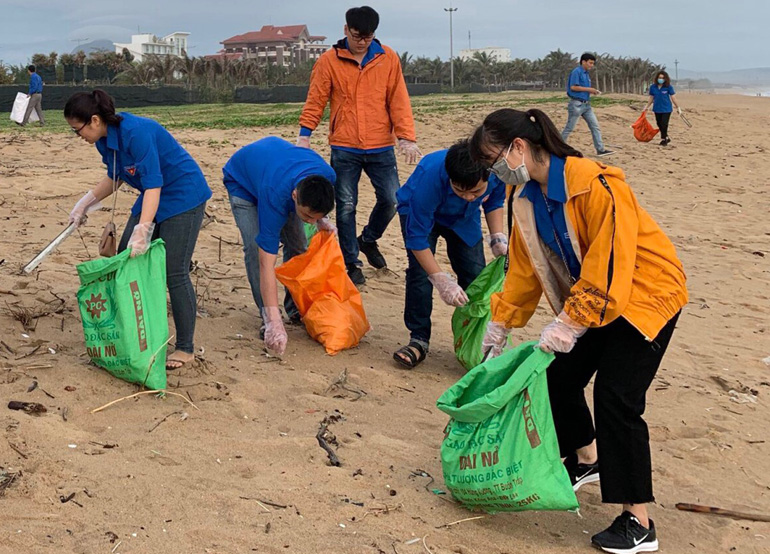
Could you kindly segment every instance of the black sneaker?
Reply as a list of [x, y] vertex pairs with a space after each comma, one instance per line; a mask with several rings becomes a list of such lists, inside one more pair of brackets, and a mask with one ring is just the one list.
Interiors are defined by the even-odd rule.
[[615, 151], [604, 149], [606, 150], [604, 150], [597, 152], [597, 156], [600, 157], [611, 155], [615, 153]]
[[359, 249], [366, 257], [369, 264], [378, 270], [386, 267], [387, 263], [384, 257], [380, 251], [376, 242], [367, 242], [363, 241], [362, 236], [358, 236], [357, 239]]
[[349, 277], [354, 284], [358, 286], [365, 284], [366, 280], [364, 275], [360, 267], [356, 266], [352, 266], [347, 268], [347, 272]]
[[669, 141], [666, 139], [662, 139], [659, 144], [661, 146], [665, 146], [667, 145]]
[[650, 528], [648, 529], [642, 526], [637, 518], [625, 510], [621, 515], [616, 518], [609, 528], [595, 535], [591, 539], [592, 545], [606, 552], [617, 554], [635, 554], [641, 552], [656, 552], [659, 546], [653, 520], [649, 520]]
[[600, 478], [598, 462], [591, 464], [585, 464], [577, 462], [577, 456], [574, 454], [565, 459], [564, 464], [570, 477], [573, 488], [575, 492], [584, 484], [598, 482]]
[[670, 137], [666, 137], [666, 144], [669, 144], [671, 141]]

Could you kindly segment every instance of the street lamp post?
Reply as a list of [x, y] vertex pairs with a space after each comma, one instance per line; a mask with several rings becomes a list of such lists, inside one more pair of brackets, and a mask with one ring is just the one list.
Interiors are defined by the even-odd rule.
[[453, 12], [457, 11], [458, 8], [452, 8], [450, 1], [450, 8], [444, 8], [444, 12], [449, 12], [450, 30], [450, 87], [453, 92], [454, 89], [454, 77], [453, 54], [453, 17], [452, 19]]

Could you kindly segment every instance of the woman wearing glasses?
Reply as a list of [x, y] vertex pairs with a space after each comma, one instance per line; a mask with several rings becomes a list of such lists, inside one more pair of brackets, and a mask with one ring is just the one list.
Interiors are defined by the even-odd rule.
[[[681, 310], [688, 300], [684, 272], [673, 245], [657, 224], [638, 203], [621, 170], [586, 158], [563, 141], [550, 119], [541, 111], [504, 109], [491, 113], [471, 137], [471, 157], [490, 166], [493, 173], [516, 189], [511, 193], [514, 225], [509, 243], [510, 263], [503, 290], [491, 298], [492, 316], [482, 346], [494, 356], [500, 353], [512, 328], [524, 327], [535, 311], [543, 293], [556, 318], [542, 330], [539, 348], [557, 354], [547, 373], [552, 410], [561, 452], [575, 488], [601, 479], [602, 502], [624, 505], [621, 514], [608, 529], [593, 536], [592, 544], [611, 553], [654, 552], [658, 547], [654, 524], [648, 517], [646, 503], [653, 501], [649, 436], [644, 418], [645, 396], [668, 345]], [[595, 427], [583, 391], [595, 373], [594, 402]]]
[[155, 121], [123, 112], [116, 114], [113, 99], [104, 91], [98, 89], [91, 92], [79, 92], [70, 97], [64, 108], [64, 117], [75, 133], [88, 143], [95, 145], [107, 167], [107, 175], [77, 202], [70, 214], [70, 222], [79, 225], [89, 211], [97, 208], [101, 200], [113, 194], [113, 178], [138, 190], [140, 194], [132, 209], [119, 245], [119, 251], [131, 248], [131, 257], [145, 254], [153, 238], [162, 238], [166, 245], [167, 280], [176, 332], [176, 349], [167, 359], [167, 369], [176, 369], [194, 359], [193, 341], [196, 317], [196, 298], [189, 274], [190, 263], [204, 215], [206, 203], [212, 193], [199, 166], [166, 129]]

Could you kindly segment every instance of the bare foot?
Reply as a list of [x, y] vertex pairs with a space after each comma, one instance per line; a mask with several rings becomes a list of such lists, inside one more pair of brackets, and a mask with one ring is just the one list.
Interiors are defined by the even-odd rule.
[[178, 369], [194, 360], [194, 354], [181, 351], [175, 351], [167, 357], [166, 368], [170, 370]]

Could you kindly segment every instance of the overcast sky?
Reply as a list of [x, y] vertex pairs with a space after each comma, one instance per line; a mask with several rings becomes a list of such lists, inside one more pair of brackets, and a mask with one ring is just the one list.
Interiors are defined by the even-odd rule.
[[[513, 57], [538, 58], [557, 48], [577, 54], [587, 50], [621, 56], [639, 56], [673, 68], [675, 58], [680, 61], [680, 69], [711, 71], [770, 66], [770, 44], [766, 35], [770, 9], [769, 0], [578, 0], [454, 0], [454, 51], [468, 47], [469, 30], [473, 47], [496, 46], [510, 48]], [[352, 5], [350, 1], [327, 0], [0, 0], [0, 60], [14, 64], [27, 62], [34, 52], [70, 52], [76, 45], [75, 39], [109, 39], [120, 43], [138, 30], [162, 36], [175, 31], [189, 31], [190, 56], [216, 53], [223, 39], [268, 25], [307, 24], [312, 35], [327, 35], [329, 44], [341, 37], [345, 10]], [[449, 0], [371, 0], [371, 5], [380, 13], [381, 22], [376, 36], [399, 52], [449, 59], [449, 15], [442, 9], [449, 6]]]

